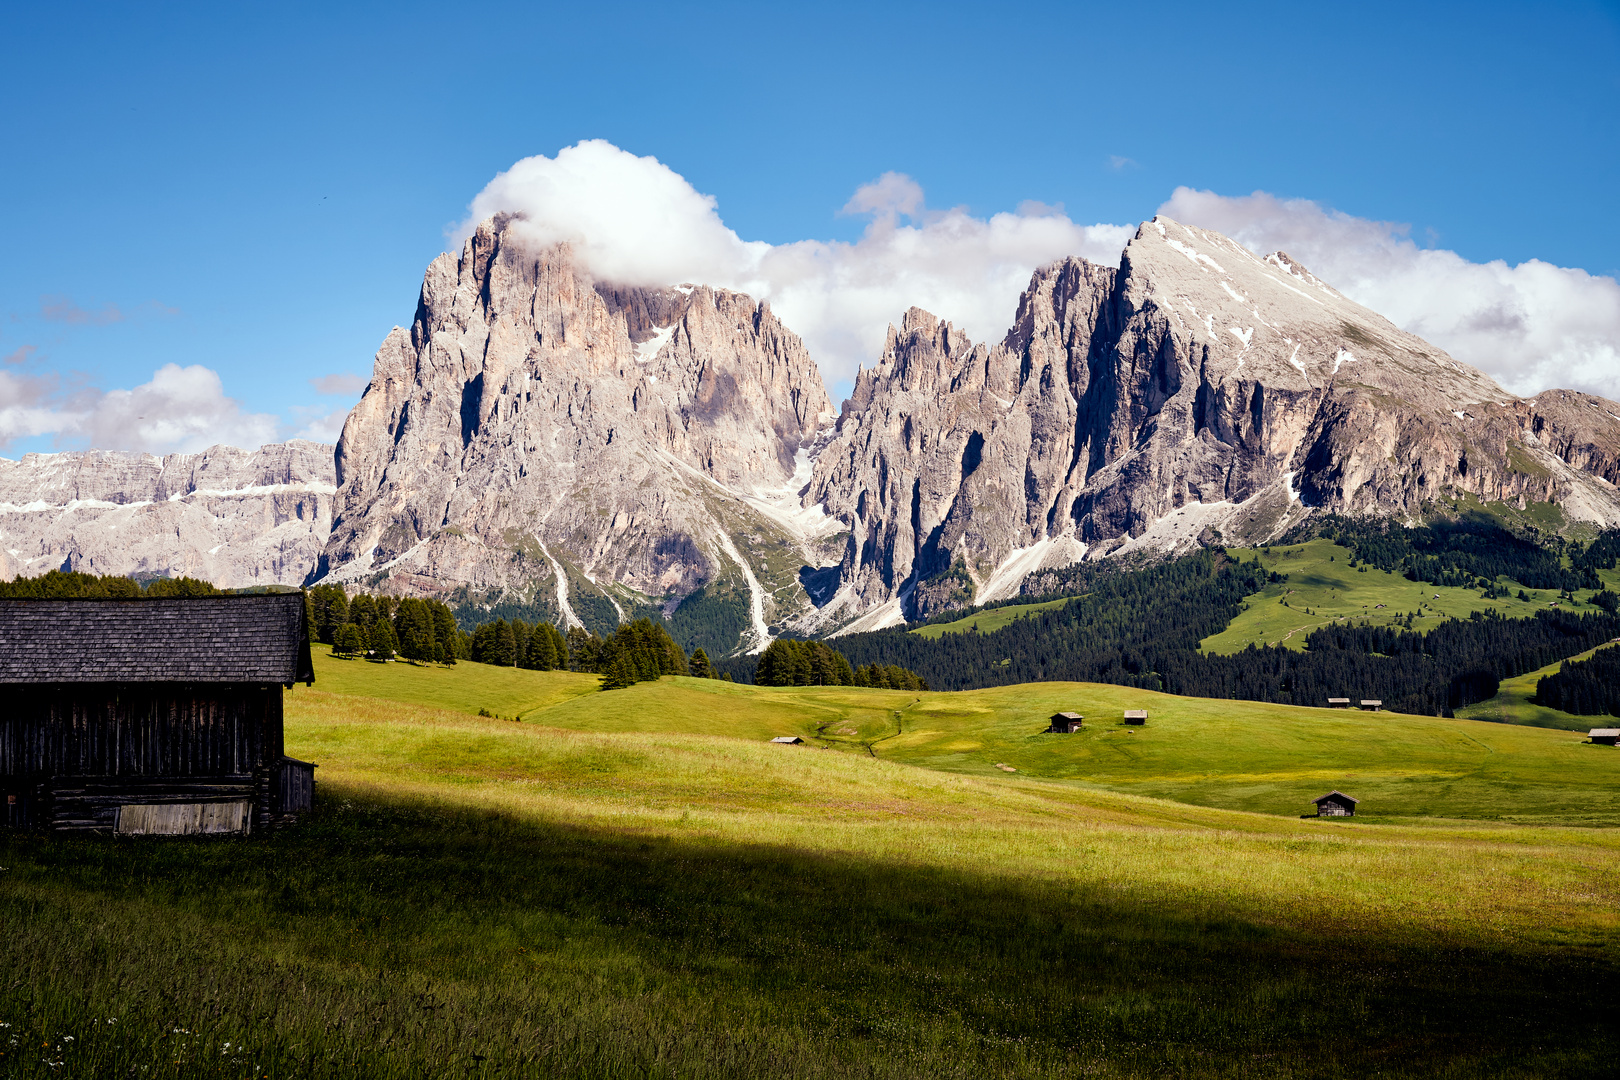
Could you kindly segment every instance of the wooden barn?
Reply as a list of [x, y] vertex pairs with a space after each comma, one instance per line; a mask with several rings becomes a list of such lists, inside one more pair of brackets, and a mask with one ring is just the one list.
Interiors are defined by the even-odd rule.
[[797, 736], [779, 736], [771, 739], [770, 742], [774, 744], [795, 745], [799, 745], [803, 743], [803, 739]]
[[1050, 717], [1050, 723], [1047, 731], [1055, 733], [1073, 733], [1082, 729], [1084, 717], [1080, 714], [1072, 712], [1057, 712]]
[[1382, 703], [1381, 699], [1360, 699], [1359, 706], [1362, 710], [1378, 712], [1382, 709]]
[[1331, 697], [1327, 699], [1329, 708], [1347, 709], [1350, 707], [1351, 699], [1347, 697]]
[[314, 680], [302, 593], [196, 598], [132, 599], [0, 600], [0, 761], [0, 784], [9, 825], [135, 833], [245, 832], [291, 818], [309, 805], [315, 766], [284, 757], [282, 689]]
[[1317, 816], [1336, 817], [1345, 817], [1354, 816], [1356, 805], [1360, 801], [1339, 791], [1335, 790], [1313, 800], [1317, 808]]
[[1591, 743], [1613, 746], [1620, 744], [1620, 728], [1599, 728], [1590, 730], [1589, 739]]
[[1148, 718], [1148, 714], [1146, 710], [1125, 710], [1123, 716], [1123, 722], [1128, 725], [1142, 726], [1146, 724]]

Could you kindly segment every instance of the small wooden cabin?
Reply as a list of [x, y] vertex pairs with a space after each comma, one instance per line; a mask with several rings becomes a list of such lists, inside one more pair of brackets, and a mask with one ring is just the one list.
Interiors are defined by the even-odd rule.
[[1048, 732], [1057, 733], [1073, 733], [1082, 729], [1084, 717], [1080, 714], [1072, 712], [1059, 712], [1051, 715]]
[[1123, 720], [1124, 724], [1140, 726], [1147, 722], [1148, 714], [1146, 710], [1125, 710]]
[[1359, 703], [1360, 709], [1367, 711], [1381, 711], [1382, 705], [1381, 699], [1361, 699]]
[[309, 806], [314, 766], [284, 757], [282, 689], [314, 679], [302, 593], [150, 599], [0, 600], [0, 780], [8, 824], [125, 833], [246, 832], [292, 818]]
[[803, 743], [803, 739], [797, 736], [779, 736], [771, 739], [770, 742], [774, 744], [798, 745]]
[[1613, 746], [1620, 745], [1620, 728], [1601, 728], [1589, 730], [1589, 739], [1592, 743]]
[[1360, 801], [1339, 791], [1335, 790], [1313, 800], [1317, 808], [1317, 816], [1340, 817], [1354, 816], [1356, 805]]
[[1351, 703], [1351, 699], [1347, 697], [1331, 697], [1327, 699], [1330, 708], [1348, 709]]

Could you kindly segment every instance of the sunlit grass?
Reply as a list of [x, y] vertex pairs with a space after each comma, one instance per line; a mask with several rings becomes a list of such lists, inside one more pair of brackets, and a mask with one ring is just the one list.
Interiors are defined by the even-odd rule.
[[[1467, 618], [1472, 611], [1495, 612], [1511, 618], [1526, 618], [1558, 601], [1558, 591], [1523, 589], [1529, 600], [1519, 600], [1520, 584], [1502, 581], [1512, 595], [1486, 600], [1478, 589], [1440, 586], [1414, 581], [1370, 566], [1350, 568], [1351, 551], [1320, 537], [1303, 544], [1271, 547], [1269, 554], [1259, 549], [1230, 549], [1238, 559], [1258, 559], [1267, 570], [1288, 576], [1286, 583], [1270, 585], [1247, 601], [1249, 606], [1222, 631], [1201, 642], [1202, 651], [1230, 654], [1252, 645], [1279, 645], [1302, 650], [1310, 631], [1336, 621], [1390, 625], [1415, 612], [1414, 630], [1430, 629], [1446, 618]], [[1598, 611], [1587, 603], [1593, 591], [1577, 592], [1577, 611]], [[1600, 575], [1612, 587], [1620, 578], [1620, 572], [1608, 571]]]
[[990, 633], [1037, 612], [1057, 608], [1070, 602], [1070, 597], [1041, 603], [1010, 605], [968, 615], [956, 621], [921, 626], [910, 632], [926, 637], [935, 638], [947, 633], [964, 633], [976, 630], [981, 633]]

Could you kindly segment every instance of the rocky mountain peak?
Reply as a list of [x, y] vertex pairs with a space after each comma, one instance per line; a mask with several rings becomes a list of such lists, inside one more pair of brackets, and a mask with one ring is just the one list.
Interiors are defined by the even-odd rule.
[[[349, 418], [339, 444], [340, 486], [337, 518], [319, 570], [323, 577], [406, 591], [447, 592], [463, 586], [470, 595], [521, 603], [562, 622], [602, 625], [639, 606], [669, 606], [699, 588], [725, 583], [750, 603], [756, 639], [776, 606], [731, 532], [751, 521], [762, 545], [773, 528], [766, 512], [800, 469], [804, 452], [833, 414], [819, 373], [799, 340], [769, 309], [742, 294], [701, 285], [659, 289], [624, 287], [590, 279], [565, 243], [537, 249], [523, 241], [510, 218], [481, 222], [456, 256], [442, 255], [428, 266], [413, 327], [391, 332], [377, 355], [372, 383]], [[799, 590], [793, 573], [809, 554], [796, 550], [792, 568], [776, 572], [772, 594]]]
[[1071, 257], [1034, 272], [1007, 335], [992, 349], [944, 339], [933, 315], [909, 311], [875, 367], [863, 372], [807, 494], [850, 527], [839, 589], [825, 594], [825, 617], [859, 630], [1008, 595], [1033, 571], [1121, 551], [1172, 551], [1211, 538], [1269, 540], [1318, 509], [1411, 517], [1448, 498], [1468, 494], [1484, 502], [1556, 501], [1577, 518], [1620, 523], [1620, 498], [1612, 474], [1620, 435], [1620, 408], [1548, 393], [1543, 407], [1520, 402], [1485, 375], [1348, 299], [1282, 252], [1260, 257], [1229, 238], [1160, 216], [1140, 227], [1114, 270]]

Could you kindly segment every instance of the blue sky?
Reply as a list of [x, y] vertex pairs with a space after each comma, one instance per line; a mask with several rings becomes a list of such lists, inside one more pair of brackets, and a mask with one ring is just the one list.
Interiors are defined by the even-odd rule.
[[[1032, 200], [1061, 205], [1074, 222], [1132, 224], [1151, 216], [1181, 186], [1235, 198], [1259, 190], [1370, 221], [1408, 224], [1417, 247], [1451, 249], [1466, 263], [1542, 261], [1613, 277], [1620, 267], [1620, 8], [1613, 4], [1420, 5], [658, 5], [8, 5], [0, 19], [0, 207], [0, 414], [91, 414], [106, 392], [147, 384], [164, 364], [207, 367], [247, 414], [269, 414], [282, 437], [354, 402], [353, 380], [311, 381], [366, 373], [387, 329], [411, 319], [422, 272], [482, 188], [516, 161], [596, 138], [659, 160], [717, 202], [723, 222], [747, 241], [858, 240], [869, 219], [839, 212], [859, 187], [892, 170], [915, 179], [932, 207], [960, 207], [981, 219]], [[1, 454], [143, 439], [129, 423], [63, 425], [0, 422]]]

